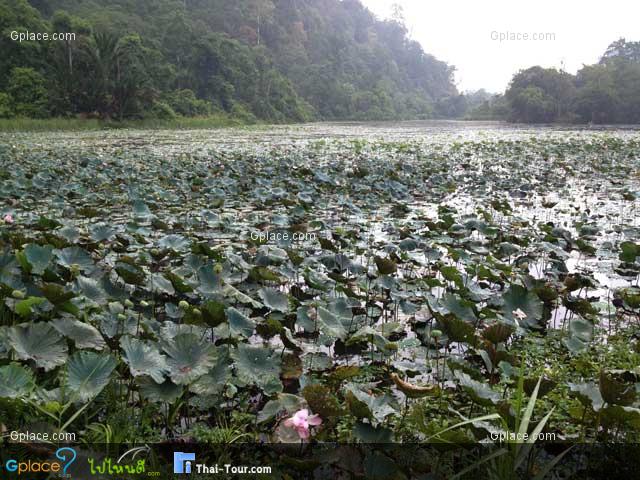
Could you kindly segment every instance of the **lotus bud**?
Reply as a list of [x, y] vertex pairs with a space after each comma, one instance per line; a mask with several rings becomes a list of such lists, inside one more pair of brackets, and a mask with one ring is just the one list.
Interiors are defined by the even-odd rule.
[[443, 334], [443, 332], [441, 330], [435, 329], [431, 331], [431, 336], [437, 338], [441, 337]]
[[13, 298], [19, 299], [23, 299], [25, 298], [25, 294], [23, 291], [19, 290], [13, 290], [12, 295]]
[[44, 405], [44, 409], [48, 412], [55, 414], [57, 414], [61, 411], [62, 407], [60, 403], [56, 401], [49, 401], [51, 402], [46, 402]]
[[183, 300], [181, 300], [178, 305], [180, 309], [185, 310], [189, 308], [189, 304], [187, 301]]
[[199, 317], [203, 314], [202, 313], [199, 309], [195, 308], [193, 310], [193, 314], [198, 317]]
[[130, 299], [126, 299], [124, 302], [125, 307], [128, 308], [133, 308], [134, 306], [133, 302]]
[[111, 313], [118, 314], [122, 314], [124, 311], [124, 306], [119, 302], [110, 302], [108, 306]]

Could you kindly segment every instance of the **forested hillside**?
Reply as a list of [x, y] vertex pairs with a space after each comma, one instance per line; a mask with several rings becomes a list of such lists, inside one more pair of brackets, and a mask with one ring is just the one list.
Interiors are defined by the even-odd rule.
[[[0, 50], [0, 117], [23, 116], [34, 117], [87, 115], [116, 119], [145, 117], [202, 116], [222, 111], [247, 120], [260, 119], [273, 122], [318, 119], [379, 119], [428, 118], [455, 113], [455, 101], [460, 98], [452, 81], [453, 67], [425, 53], [419, 44], [409, 38], [400, 13], [389, 20], [378, 20], [357, 0], [29, 0], [0, 0]], [[11, 32], [75, 32], [74, 41], [14, 41], [9, 37]]]
[[536, 123], [566, 122], [571, 123], [620, 123], [635, 124], [640, 123], [640, 42], [629, 42], [621, 38], [609, 46], [597, 64], [584, 66], [574, 75], [551, 68], [533, 67], [516, 73], [505, 95], [510, 107], [510, 119], [517, 122]]

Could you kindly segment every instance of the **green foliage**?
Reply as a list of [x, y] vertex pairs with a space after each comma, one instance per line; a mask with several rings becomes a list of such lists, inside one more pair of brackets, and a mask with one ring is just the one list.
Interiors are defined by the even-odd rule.
[[149, 130], [160, 129], [189, 130], [228, 127], [253, 123], [257, 120], [249, 114], [247, 120], [233, 113], [218, 112], [204, 117], [186, 117], [178, 116], [172, 119], [163, 120], [147, 116], [143, 119], [130, 119], [116, 122], [108, 119], [64, 118], [53, 118], [41, 119], [19, 118], [0, 119], [0, 130], [6, 132], [22, 132], [27, 131], [34, 132], [41, 131], [45, 132], [58, 131], [90, 131], [124, 129], [145, 129]]
[[152, 106], [150, 111], [150, 115], [155, 118], [165, 120], [171, 120], [176, 118], [176, 113], [170, 105], [164, 102], [154, 102]]
[[575, 95], [575, 87], [570, 74], [554, 69], [544, 69], [540, 67], [533, 67], [515, 74], [505, 95], [512, 108], [512, 120], [529, 123], [547, 123], [555, 121], [563, 117]]
[[[249, 123], [261, 119], [270, 122], [307, 121], [314, 119], [370, 119], [415, 118], [460, 114], [462, 104], [452, 80], [453, 68], [425, 53], [417, 42], [410, 40], [401, 15], [381, 22], [358, 1], [328, 0], [324, 3], [263, 0], [181, 2], [176, 0], [106, 1], [97, 4], [89, 0], [32, 2], [38, 10], [30, 7], [26, 0], [0, 0], [0, 26], [3, 31], [74, 32], [76, 39], [52, 42], [15, 42], [2, 36], [0, 70], [7, 73], [13, 68], [31, 68], [48, 80], [43, 95], [40, 81], [31, 102], [14, 99], [18, 108], [0, 108], [0, 116], [22, 115], [32, 117], [78, 115], [120, 120], [135, 118], [175, 119], [173, 113], [187, 117], [224, 112]], [[0, 74], [0, 91], [6, 91], [8, 79]]]
[[[562, 433], [566, 439], [636, 441], [640, 438], [638, 318], [639, 290], [615, 272], [634, 272], [640, 257], [636, 230], [627, 222], [628, 192], [635, 191], [639, 138], [626, 132], [560, 133], [541, 137], [511, 131], [463, 141], [457, 133], [425, 141], [407, 141], [406, 131], [395, 133], [401, 141], [372, 140], [344, 141], [362, 126], [305, 126], [307, 134], [272, 148], [275, 130], [222, 133], [203, 150], [211, 132], [167, 133], [144, 132], [146, 145], [139, 145], [139, 132], [112, 132], [108, 135], [5, 135], [11, 141], [0, 148], [0, 204], [11, 219], [0, 224], [0, 386], [0, 414], [8, 432], [39, 423], [56, 430], [68, 427], [85, 441], [146, 442], [159, 439], [233, 441], [238, 431], [260, 441], [301, 441], [297, 431], [287, 427], [286, 419], [305, 409], [323, 420], [309, 431], [313, 442], [384, 441], [443, 443], [489, 442], [492, 427], [507, 431]], [[502, 458], [510, 474], [539, 471], [549, 459], [521, 458], [529, 446], [510, 442]], [[293, 243], [252, 241], [247, 233], [271, 226], [289, 226], [318, 236]], [[453, 477], [445, 454], [432, 460], [424, 454], [424, 471], [407, 471], [407, 479], [430, 473], [444, 479]], [[241, 134], [260, 145], [232, 147]], [[593, 251], [581, 251], [580, 239], [592, 243]], [[406, 465], [386, 452], [387, 462]], [[592, 203], [593, 191], [608, 193]]]
[[71, 357], [67, 366], [67, 385], [70, 396], [83, 402], [89, 401], [97, 396], [106, 386], [110, 380], [110, 376], [116, 366], [116, 361], [113, 356], [106, 354], [99, 354], [87, 351], [79, 351]]
[[13, 106], [13, 100], [11, 96], [4, 92], [0, 92], [0, 118], [9, 118], [14, 115]]
[[509, 104], [511, 120], [528, 123], [571, 122], [594, 123], [640, 123], [640, 42], [627, 42], [622, 39], [611, 44], [598, 64], [585, 66], [573, 76], [563, 71], [533, 67], [518, 73], [514, 76], [505, 96]]
[[205, 116], [211, 113], [211, 105], [207, 102], [196, 97], [195, 93], [192, 90], [186, 89], [170, 91], [162, 95], [162, 100], [176, 113], [185, 116]]
[[11, 71], [8, 81], [7, 92], [11, 100], [12, 105], [11, 109], [15, 115], [36, 118], [46, 117], [48, 113], [47, 111], [48, 95], [44, 77], [38, 72], [32, 68], [15, 67]]
[[39, 70], [44, 69], [46, 65], [45, 59], [46, 51], [44, 42], [31, 41], [17, 42], [10, 37], [10, 33], [14, 31], [19, 33], [30, 32], [48, 32], [48, 26], [36, 9], [30, 6], [28, 0], [0, 0], [0, 7], [0, 48], [0, 87], [0, 91], [6, 91], [10, 75], [14, 67], [31, 68]]

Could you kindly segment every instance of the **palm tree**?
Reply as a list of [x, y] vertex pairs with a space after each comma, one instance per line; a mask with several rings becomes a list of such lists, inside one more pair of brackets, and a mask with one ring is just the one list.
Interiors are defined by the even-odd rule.
[[94, 33], [92, 41], [87, 44], [85, 52], [93, 69], [93, 74], [92, 91], [96, 109], [102, 116], [110, 117], [113, 98], [113, 93], [114, 87], [120, 76], [120, 57], [119, 38], [111, 33]]

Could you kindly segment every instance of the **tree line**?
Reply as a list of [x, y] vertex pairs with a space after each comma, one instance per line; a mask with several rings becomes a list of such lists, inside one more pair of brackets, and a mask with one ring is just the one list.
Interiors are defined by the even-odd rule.
[[[107, 119], [202, 117], [223, 113], [244, 121], [293, 122], [315, 120], [385, 120], [447, 118], [487, 119], [531, 123], [640, 123], [640, 43], [621, 39], [609, 45], [598, 64], [584, 66], [575, 76], [561, 70], [536, 66], [516, 73], [504, 94], [493, 95], [483, 90], [461, 95], [453, 82], [454, 67], [426, 53], [420, 45], [409, 37], [401, 9], [396, 7], [391, 19], [379, 20], [357, 0], [46, 0], [0, 0], [0, 118], [23, 117], [93, 117]], [[74, 33], [76, 38], [59, 41], [16, 41], [11, 38], [14, 32]]]
[[558, 69], [535, 66], [519, 72], [514, 76], [503, 98], [494, 99], [494, 107], [483, 106], [486, 114], [501, 108], [500, 114], [510, 121], [526, 123], [554, 123], [633, 124], [640, 123], [640, 42], [628, 42], [623, 38], [610, 44], [597, 64], [584, 66], [574, 75]]
[[[313, 120], [430, 118], [448, 115], [459, 96], [452, 79], [454, 68], [426, 53], [418, 43], [410, 39], [399, 8], [391, 19], [379, 20], [357, 0], [116, 0], [0, 0], [0, 117], [43, 117], [92, 116], [111, 119], [188, 116], [207, 116], [220, 111], [248, 121], [259, 119], [272, 122]], [[15, 41], [9, 37], [11, 32], [73, 32], [76, 39], [55, 42]]]

